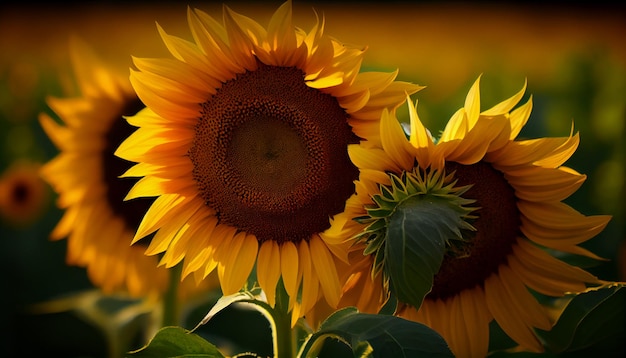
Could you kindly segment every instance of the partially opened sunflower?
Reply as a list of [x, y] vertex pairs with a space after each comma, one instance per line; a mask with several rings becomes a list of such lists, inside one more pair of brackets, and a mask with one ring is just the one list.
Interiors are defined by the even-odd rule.
[[[85, 267], [92, 283], [107, 293], [122, 293], [137, 297], [148, 297], [156, 299], [162, 295], [168, 287], [169, 273], [165, 267], [158, 267], [158, 258], [144, 256], [146, 241], [139, 245], [131, 246], [131, 241], [143, 215], [149, 207], [152, 199], [122, 200], [137, 179], [128, 178], [124, 179], [117, 178], [133, 164], [114, 156], [114, 149], [134, 130], [122, 117], [136, 113], [144, 106], [134, 92], [127, 77], [101, 62], [92, 50], [81, 40], [74, 38], [70, 46], [72, 63], [80, 93], [77, 97], [65, 98], [50, 98], [47, 103], [59, 117], [61, 122], [44, 113], [39, 117], [41, 125], [60, 153], [41, 168], [41, 174], [58, 194], [57, 204], [65, 212], [50, 237], [56, 240], [67, 238], [67, 264]], [[188, 289], [180, 291], [182, 296], [198, 289], [192, 279], [193, 285], [187, 284]]]
[[588, 285], [596, 285], [601, 282], [590, 273], [559, 260], [546, 249], [599, 258], [578, 245], [598, 234], [611, 218], [604, 216], [585, 216], [561, 201], [580, 188], [586, 176], [562, 165], [576, 150], [579, 140], [578, 134], [565, 137], [515, 140], [531, 113], [532, 99], [516, 108], [525, 91], [525, 87], [512, 97], [483, 112], [480, 107], [479, 79], [468, 92], [464, 107], [454, 114], [436, 141], [421, 123], [414, 106], [409, 102], [410, 128], [404, 130], [393, 111], [385, 111], [381, 118], [379, 135], [373, 140], [381, 145], [366, 142], [349, 147], [350, 157], [360, 171], [355, 195], [349, 199], [345, 212], [335, 217], [332, 232], [336, 237], [357, 237], [350, 256], [351, 265], [344, 268], [346, 282], [340, 307], [354, 305], [364, 312], [377, 312], [388, 298], [391, 290], [399, 299], [404, 292], [394, 292], [394, 277], [386, 276], [385, 237], [388, 224], [407, 212], [406, 208], [421, 199], [424, 206], [443, 203], [455, 208], [458, 221], [444, 220], [449, 226], [438, 228], [442, 233], [449, 229], [443, 261], [432, 282], [432, 289], [417, 308], [400, 300], [396, 314], [430, 326], [445, 338], [455, 355], [461, 357], [486, 357], [489, 344], [489, 324], [493, 320], [524, 349], [536, 352], [544, 350], [533, 329], [550, 330], [554, 322], [546, 308], [539, 303], [530, 290], [553, 297], [563, 296], [567, 293], [584, 291]]
[[162, 263], [169, 267], [184, 261], [183, 274], [202, 277], [217, 269], [223, 293], [227, 296], [241, 289], [256, 265], [256, 277], [270, 304], [274, 304], [277, 285], [280, 279], [291, 299], [289, 305], [296, 317], [307, 311], [322, 295], [332, 306], [338, 303], [341, 287], [332, 257], [346, 258], [345, 245], [325, 238], [330, 218], [344, 209], [345, 201], [353, 193], [358, 171], [347, 155], [347, 144], [358, 142], [359, 136], [376, 131], [383, 107], [396, 107], [405, 100], [405, 93], [415, 93], [420, 86], [394, 81], [397, 73], [359, 72], [364, 51], [341, 43], [325, 34], [323, 20], [307, 32], [292, 25], [292, 4], [287, 1], [275, 11], [266, 29], [253, 20], [224, 7], [223, 25], [202, 11], [189, 9], [188, 16], [193, 42], [169, 35], [159, 27], [159, 33], [174, 58], [149, 59], [135, 58], [130, 81], [147, 108], [127, 120], [139, 128], [118, 149], [117, 156], [139, 163], [125, 175], [142, 177], [129, 193], [128, 198], [156, 197], [135, 235], [135, 241], [156, 231], [147, 255], [164, 253]]

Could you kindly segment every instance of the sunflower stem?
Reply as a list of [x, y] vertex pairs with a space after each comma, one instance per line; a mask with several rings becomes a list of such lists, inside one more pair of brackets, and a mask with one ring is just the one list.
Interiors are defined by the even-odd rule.
[[169, 278], [168, 288], [163, 298], [163, 308], [162, 327], [173, 326], [179, 325], [178, 289], [183, 266], [179, 264], [169, 270], [170, 273]]
[[278, 281], [276, 293], [276, 304], [273, 310], [273, 316], [275, 323], [274, 358], [285, 358], [296, 357], [297, 347], [297, 341], [296, 330], [291, 327], [291, 315], [289, 311], [289, 297], [281, 280]]

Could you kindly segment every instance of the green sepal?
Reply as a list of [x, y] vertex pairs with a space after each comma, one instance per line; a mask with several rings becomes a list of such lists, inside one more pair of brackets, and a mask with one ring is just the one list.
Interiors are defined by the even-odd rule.
[[198, 335], [180, 327], [164, 327], [158, 331], [146, 346], [138, 350], [127, 353], [127, 357], [155, 358], [176, 357], [195, 357], [222, 358], [226, 357], [218, 350], [218, 348]]
[[[391, 183], [394, 195], [395, 202], [399, 202], [405, 199], [410, 195], [405, 184], [404, 184], [402, 179], [395, 175], [394, 174], [390, 174]], [[405, 177], [405, 175], [402, 176]]]
[[397, 204], [397, 201], [394, 199], [388, 199], [381, 195], [375, 195], [371, 198], [376, 204], [379, 208], [383, 208], [388, 210], [392, 210]]
[[302, 347], [298, 357], [303, 358], [317, 357], [324, 343], [327, 338], [334, 338], [347, 345], [352, 349], [354, 357], [454, 357], [444, 339], [436, 332], [423, 324], [388, 315], [360, 314], [356, 308], [350, 307], [335, 312], [323, 322], [319, 330], [310, 336]]
[[394, 207], [386, 208], [388, 207], [378, 207], [374, 209], [368, 209], [368, 213], [371, 217], [376, 218], [385, 218], [391, 215], [394, 209]]
[[368, 255], [373, 254], [377, 251], [378, 251], [381, 246], [384, 242], [385, 237], [376, 233], [369, 235], [367, 245], [363, 252], [364, 255]]
[[411, 197], [401, 203], [388, 221], [384, 251], [384, 273], [389, 279], [391, 292], [395, 294], [399, 300], [412, 306], [418, 308], [427, 294], [431, 291], [435, 274], [438, 272], [444, 258], [449, 240], [462, 240], [461, 228], [467, 226], [464, 217], [467, 212], [453, 201], [430, 195], [420, 195]]
[[369, 225], [368, 226], [364, 231], [366, 234], [379, 231], [379, 230], [383, 230], [386, 226], [386, 221], [382, 219], [378, 219]]
[[394, 202], [396, 201], [393, 193], [392, 189], [387, 187], [383, 185], [381, 185], [380, 188], [381, 195], [386, 199], [390, 201]]

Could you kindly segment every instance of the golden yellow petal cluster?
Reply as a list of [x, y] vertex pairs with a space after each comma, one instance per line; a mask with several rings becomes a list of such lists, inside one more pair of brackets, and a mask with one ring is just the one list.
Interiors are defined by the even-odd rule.
[[[565, 137], [516, 140], [531, 113], [532, 99], [518, 106], [527, 86], [510, 98], [487, 110], [480, 109], [479, 77], [470, 90], [464, 105], [449, 120], [439, 139], [435, 140], [419, 119], [415, 106], [409, 101], [410, 127], [406, 134], [393, 111], [384, 111], [381, 118], [378, 145], [366, 141], [349, 147], [350, 157], [360, 171], [355, 194], [348, 201], [345, 212], [336, 216], [329, 234], [336, 238], [359, 235], [364, 225], [352, 219], [367, 215], [366, 208], [373, 204], [372, 197], [380, 193], [380, 187], [391, 185], [389, 173], [399, 175], [417, 168], [424, 171], [445, 170], [461, 186], [472, 185], [462, 198], [475, 200], [477, 218], [472, 224], [476, 230], [465, 256], [446, 255], [439, 271], [435, 276], [433, 288], [418, 309], [408, 306], [400, 307], [399, 315], [428, 325], [440, 333], [458, 357], [486, 357], [489, 343], [489, 324], [493, 320], [513, 339], [525, 349], [538, 352], [544, 348], [534, 332], [534, 328], [549, 330], [554, 323], [545, 307], [541, 306], [528, 289], [550, 296], [559, 297], [571, 292], [583, 292], [589, 284], [600, 284], [599, 280], [588, 272], [568, 264], [551, 255], [547, 249], [599, 258], [578, 245], [598, 234], [611, 218], [606, 216], [585, 216], [561, 201], [578, 189], [586, 177], [563, 165], [576, 149], [579, 142], [578, 134]], [[356, 245], [350, 255], [350, 266], [341, 266], [339, 270], [345, 279], [344, 292], [340, 306], [355, 305], [365, 312], [376, 312], [388, 297], [380, 274], [372, 280], [370, 273], [374, 257], [362, 255], [363, 245]]]
[[395, 80], [397, 73], [359, 72], [364, 50], [340, 43], [324, 33], [324, 21], [318, 21], [309, 32], [292, 25], [292, 5], [289, 0], [276, 10], [267, 27], [225, 6], [221, 23], [202, 11], [190, 8], [187, 15], [193, 42], [173, 36], [158, 28], [162, 38], [173, 58], [149, 59], [135, 57], [131, 79], [132, 85], [147, 108], [127, 120], [138, 128], [117, 150], [117, 156], [138, 163], [125, 174], [141, 178], [129, 193], [128, 198], [156, 197], [135, 235], [135, 241], [154, 233], [147, 255], [163, 254], [161, 264], [171, 267], [183, 261], [183, 277], [192, 274], [200, 279], [217, 270], [224, 295], [231, 294], [241, 289], [255, 267], [257, 281], [273, 306], [278, 282], [282, 279], [295, 318], [304, 315], [322, 295], [330, 305], [337, 305], [341, 289], [334, 258], [347, 260], [345, 244], [325, 238], [330, 218], [344, 210], [345, 200], [353, 194], [358, 171], [348, 158], [347, 145], [377, 131], [380, 115], [385, 107], [395, 108], [421, 87]]

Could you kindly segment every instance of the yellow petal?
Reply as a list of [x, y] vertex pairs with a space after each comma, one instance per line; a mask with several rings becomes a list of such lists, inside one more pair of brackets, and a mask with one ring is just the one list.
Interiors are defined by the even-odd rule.
[[566, 162], [574, 153], [578, 147], [579, 143], [579, 135], [577, 132], [573, 137], [570, 133], [570, 136], [566, 142], [554, 151], [548, 155], [541, 158], [533, 163], [533, 164], [546, 167], [555, 168], [560, 166]]
[[[586, 241], [601, 232], [610, 219], [608, 216], [599, 216], [592, 219], [598, 221], [592, 225], [585, 229], [578, 229], [574, 228], [570, 229], [562, 228], [548, 228], [540, 225], [522, 215], [522, 225], [520, 228], [523, 234], [532, 241], [546, 247], [556, 249], [562, 251], [569, 252], [574, 246]], [[518, 206], [528, 202], [519, 201]]]
[[464, 108], [461, 108], [455, 113], [447, 123], [440, 137], [438, 144], [439, 145], [443, 142], [447, 142], [455, 140], [462, 139], [465, 135], [469, 129], [468, 119]]
[[524, 253], [521, 249], [517, 248], [515, 255], [511, 255], [508, 260], [509, 265], [516, 273], [526, 286], [540, 293], [554, 297], [559, 297], [564, 295], [569, 292], [579, 292], [585, 289], [586, 286], [581, 278], [587, 274], [575, 275], [571, 276], [572, 267], [553, 258], [543, 257], [534, 262], [531, 256]]
[[488, 310], [483, 301], [479, 302], [475, 297], [482, 293], [482, 289], [476, 287], [475, 289], [465, 290], [449, 299], [450, 323], [450, 336], [449, 341], [454, 350], [454, 354], [459, 357], [478, 358], [482, 358], [487, 356], [489, 341], [489, 326], [490, 318], [486, 313]]
[[159, 58], [160, 59], [141, 58], [133, 57], [134, 65], [141, 71], [134, 74], [139, 80], [148, 81], [153, 88], [155, 93], [166, 96], [169, 98], [176, 93], [178, 95], [188, 95], [180, 99], [186, 103], [203, 102], [216, 92], [216, 88], [220, 86], [221, 82], [215, 78], [203, 72], [197, 68], [173, 59]]
[[608, 222], [609, 217], [605, 216], [586, 216], [580, 213], [566, 204], [561, 202], [553, 203], [538, 203], [523, 201], [518, 203], [518, 207], [524, 216], [529, 219], [535, 224], [549, 230], [561, 230], [565, 232], [575, 233], [577, 231], [593, 230], [599, 227], [604, 227]]
[[380, 126], [380, 130], [381, 142], [384, 150], [401, 169], [408, 171], [414, 167], [415, 157], [412, 146], [408, 143], [406, 136], [400, 124], [394, 115], [385, 109], [381, 117]]
[[160, 178], [154, 177], [143, 177], [135, 183], [126, 196], [123, 200], [129, 200], [142, 197], [153, 197], [158, 196], [165, 193], [164, 192], [161, 185], [164, 180]]
[[[525, 349], [538, 353], [543, 352], [543, 347], [534, 333], [531, 326], [528, 325], [523, 316], [522, 312], [512, 306], [512, 302], [519, 299], [516, 297], [512, 297], [508, 292], [504, 282], [505, 278], [501, 278], [498, 274], [494, 274], [485, 280], [484, 286], [487, 305], [498, 324], [506, 334], [517, 342]], [[529, 303], [525, 301], [521, 304]]]
[[[527, 80], [525, 80], [524, 84], [521, 90], [511, 97], [510, 98], [499, 103], [487, 110], [480, 113], [485, 116], [495, 116], [504, 114], [509, 113], [522, 98], [526, 90], [527, 84]], [[522, 122], [520, 128], [524, 125]]]
[[230, 50], [226, 42], [227, 35], [225, 30], [221, 24], [204, 12], [199, 10], [192, 10], [188, 8], [187, 16], [191, 31], [194, 41], [207, 59], [212, 59], [208, 61], [207, 65], [211, 70], [206, 71], [210, 73], [215, 73], [215, 77], [222, 82], [224, 82], [235, 77], [235, 74], [243, 72], [246, 69], [235, 63], [230, 54]]
[[262, 243], [258, 253], [257, 278], [260, 286], [264, 291], [269, 303], [273, 308], [275, 304], [276, 286], [281, 274], [281, 258], [279, 246], [274, 240], [267, 240]]
[[74, 223], [77, 219], [80, 211], [78, 206], [71, 206], [65, 210], [61, 218], [50, 234], [50, 240], [58, 240], [67, 237], [72, 230], [74, 225]]
[[275, 55], [277, 61], [274, 65], [283, 66], [295, 65], [290, 61], [297, 47], [296, 35], [292, 23], [292, 6], [290, 1], [285, 2], [275, 11], [270, 20], [267, 31], [267, 41], [271, 49]]
[[452, 141], [441, 143], [435, 148], [439, 152], [445, 152], [445, 154], [440, 154], [448, 161], [452, 161], [467, 165], [474, 164], [483, 159], [488, 151], [492, 142], [500, 137], [503, 132], [508, 136], [508, 121], [504, 118], [496, 118], [490, 119], [484, 119], [477, 122], [471, 130], [459, 141]]
[[184, 226], [190, 218], [193, 215], [204, 206], [201, 200], [188, 200], [183, 202], [174, 208], [169, 208], [173, 213], [169, 216], [168, 221], [164, 223], [150, 241], [150, 244], [146, 250], [146, 255], [154, 255], [163, 252], [168, 248], [174, 237]]
[[115, 98], [119, 98], [120, 90], [126, 83], [119, 80], [121, 74], [114, 74], [110, 68], [102, 63], [99, 58], [86, 43], [76, 36], [70, 37], [70, 54], [74, 71], [79, 84], [81, 87], [81, 94], [87, 97], [101, 95], [104, 93], [109, 96]]
[[308, 312], [318, 300], [319, 281], [312, 264], [311, 251], [309, 248], [309, 244], [305, 240], [301, 240], [298, 252], [299, 254], [299, 277], [301, 270], [302, 282], [302, 296], [301, 298], [302, 312]]
[[337, 86], [344, 82], [344, 73], [340, 72], [334, 72], [323, 77], [318, 77], [315, 79], [306, 81], [307, 86], [313, 88], [318, 89], [322, 89]]
[[294, 243], [290, 241], [287, 241], [280, 246], [280, 260], [282, 277], [285, 288], [290, 298], [295, 298], [297, 295], [299, 287], [298, 276], [298, 251]]
[[521, 130], [527, 122], [529, 118], [533, 107], [532, 96], [526, 103], [510, 113], [511, 128], [511, 132], [510, 139], [512, 140], [516, 138], [519, 134]]
[[522, 315], [524, 321], [527, 325], [531, 325], [542, 330], [550, 330], [551, 323], [545, 310], [523, 284], [518, 275], [507, 265], [502, 265], [499, 270], [499, 274], [504, 287], [509, 295], [512, 299], [509, 304], [510, 307], [519, 311]]
[[243, 15], [239, 14], [224, 5], [223, 19], [228, 38], [231, 54], [236, 63], [245, 68], [251, 70], [257, 68], [256, 59], [253, 55], [253, 43], [258, 43], [267, 36], [265, 29], [253, 20]]
[[518, 169], [508, 170], [504, 173], [507, 180], [516, 191], [516, 197], [519, 199], [537, 202], [548, 202], [561, 201], [568, 197], [578, 189], [586, 179], [586, 175], [582, 175], [571, 169], [563, 167], [556, 169], [545, 168], [536, 166], [529, 166]]
[[[367, 105], [363, 109], [364, 112], [370, 111], [375, 109], [381, 112], [384, 108], [395, 109], [405, 101], [407, 94], [410, 95], [419, 91], [426, 87], [408, 82], [396, 81], [387, 86], [384, 91], [378, 92], [371, 92], [371, 98]], [[360, 111], [353, 113], [360, 118], [363, 112]], [[390, 104], [394, 104], [394, 106], [390, 108]]]
[[367, 104], [370, 99], [370, 91], [363, 91], [361, 92], [338, 98], [338, 101], [341, 107], [345, 109], [347, 113], [352, 113], [361, 109]]
[[171, 208], [176, 208], [185, 201], [185, 198], [175, 194], [170, 195], [163, 195], [156, 198], [144, 216], [144, 217], [137, 230], [132, 242], [133, 243], [155, 231], [165, 223], [176, 211]]
[[[179, 232], [175, 235], [168, 250], [164, 254], [160, 261], [167, 269], [175, 266], [182, 261], [185, 256], [186, 250], [193, 241], [200, 229], [210, 221], [204, 211], [198, 211], [193, 215]], [[200, 241], [200, 238], [195, 240]]]
[[578, 267], [572, 266], [552, 256], [540, 248], [525, 240], [518, 240], [516, 245], [513, 246], [515, 256], [530, 275], [532, 273], [538, 280], [543, 279], [550, 279], [567, 282], [571, 285], [578, 283], [598, 283], [598, 279], [594, 276], [586, 271]]
[[500, 150], [489, 153], [486, 157], [487, 161], [495, 163], [499, 166], [520, 166], [532, 164], [555, 168], [561, 165], [576, 149], [579, 141], [578, 134], [572, 137], [550, 138], [544, 138], [521, 141], [514, 141], [510, 142]]
[[329, 251], [324, 242], [316, 235], [314, 235], [309, 242], [311, 253], [311, 261], [316, 272], [323, 292], [327, 302], [332, 307], [336, 307], [339, 301], [339, 296], [341, 288], [336, 270], [336, 268]]
[[140, 80], [141, 75], [137, 76], [139, 71], [131, 70], [130, 80], [138, 96], [144, 104], [157, 114], [162, 117], [175, 120], [179, 123], [183, 123], [190, 122], [197, 119], [199, 115], [200, 105], [194, 106], [184, 102], [185, 97], [180, 94], [177, 97], [180, 102], [175, 101], [163, 96], [166, 93], [157, 93], [154, 88], [145, 83]]
[[419, 118], [416, 107], [417, 107], [417, 100], [414, 106], [413, 104], [407, 96], [407, 102], [409, 107], [410, 125], [410, 142], [413, 147], [416, 148], [415, 153], [415, 157], [420, 167], [424, 169], [430, 166], [431, 163], [430, 154], [434, 147], [434, 143], [431, 134], [424, 126]]
[[[170, 52], [179, 62], [168, 59], [155, 59], [151, 69], [140, 66], [135, 59], [135, 64], [141, 71], [150, 71], [170, 79], [185, 78], [187, 85], [191, 85], [198, 90], [208, 91], [208, 93], [215, 93], [215, 86], [223, 81], [223, 70], [216, 68], [212, 62], [214, 58], [206, 56], [197, 45], [181, 38], [167, 34], [158, 23], [157, 26], [158, 30], [164, 43]], [[181, 70], [188, 71], [191, 76], [177, 77], [174, 74]], [[173, 66], [161, 67], [169, 64]], [[193, 30], [191, 19], [190, 26]], [[182, 66], [186, 64], [190, 66]]]
[[[158, 231], [150, 241], [149, 245], [144, 254], [151, 256], [165, 252], [176, 240], [179, 236], [183, 234], [189, 229], [189, 225], [186, 223], [178, 228], [172, 228], [171, 226], [169, 230], [162, 228]], [[162, 258], [161, 260], [161, 264], [167, 264], [167, 261]]]
[[350, 87], [349, 87], [340, 95], [348, 95], [357, 93], [368, 92], [371, 94], [375, 95], [382, 92], [385, 88], [391, 84], [397, 76], [399, 71], [398, 70], [388, 73], [370, 71], [372, 72], [363, 72], [358, 74], [355, 80]]
[[[222, 243], [227, 242], [234, 234], [234, 229], [232, 235], [228, 236], [223, 234], [225, 231], [218, 229], [218, 218], [210, 216], [203, 221], [196, 237], [189, 242], [186, 246], [178, 245], [171, 247], [172, 251], [179, 251], [185, 255], [182, 276], [183, 278], [193, 272], [200, 272], [203, 266], [214, 264], [216, 262], [214, 256], [215, 252]], [[215, 267], [213, 266], [210, 271]]]
[[480, 81], [480, 75], [470, 89], [466, 97], [464, 108], [467, 116], [468, 124], [468, 129], [472, 129], [478, 120], [480, 112], [480, 91], [479, 87]]
[[400, 172], [402, 169], [389, 156], [383, 149], [374, 148], [368, 149], [358, 145], [349, 145], [348, 150], [349, 156], [352, 162], [360, 169], [372, 169], [382, 171], [387, 171]]
[[228, 243], [221, 245], [216, 253], [218, 257], [217, 269], [222, 289], [224, 295], [230, 295], [235, 293], [242, 289], [244, 284], [248, 278], [256, 261], [256, 257], [258, 252], [258, 242], [254, 236], [239, 231]]

